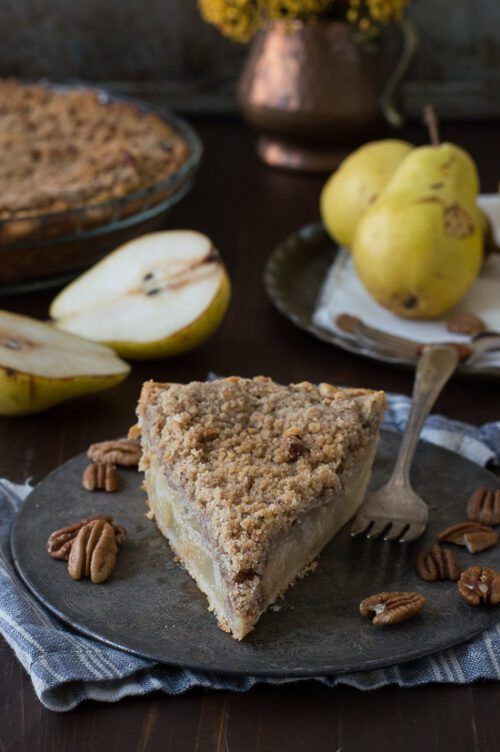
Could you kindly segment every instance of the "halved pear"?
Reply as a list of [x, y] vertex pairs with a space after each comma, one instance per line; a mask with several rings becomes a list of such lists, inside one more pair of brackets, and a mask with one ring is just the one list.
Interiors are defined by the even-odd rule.
[[0, 310], [0, 415], [19, 415], [39, 412], [67, 399], [109, 388], [121, 382], [129, 373], [130, 367], [109, 348], [57, 330], [53, 326], [28, 317]]
[[167, 357], [192, 349], [211, 335], [221, 322], [227, 308], [230, 296], [230, 282], [223, 263], [209, 238], [198, 232], [186, 230], [155, 232], [133, 240], [120, 247], [64, 289], [51, 304], [50, 313], [57, 327], [95, 341], [106, 343], [122, 356], [131, 359], [143, 359]]

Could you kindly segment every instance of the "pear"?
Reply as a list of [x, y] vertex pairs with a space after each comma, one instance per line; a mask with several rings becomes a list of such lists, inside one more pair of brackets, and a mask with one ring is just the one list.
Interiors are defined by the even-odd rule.
[[48, 324], [23, 316], [0, 310], [0, 414], [12, 416], [39, 412], [67, 399], [109, 388], [121, 382], [129, 373], [130, 367], [118, 357], [111, 349], [59, 331]]
[[321, 216], [328, 233], [341, 245], [351, 249], [358, 223], [366, 209], [374, 202], [385, 187], [404, 158], [409, 154], [413, 147], [407, 142], [395, 139], [386, 139], [365, 144], [346, 158], [328, 180], [321, 193], [320, 202]]
[[178, 354], [193, 348], [210, 336], [220, 324], [228, 305], [230, 296], [230, 281], [224, 266], [210, 239], [201, 233], [187, 230], [155, 232], [133, 240], [118, 248], [64, 289], [54, 300], [50, 308], [50, 314], [58, 328], [107, 344], [123, 357], [133, 359], [161, 358]]
[[487, 214], [479, 205], [476, 209], [476, 220], [484, 238], [484, 249], [485, 255], [492, 253], [498, 253], [500, 250], [500, 246], [497, 241], [495, 234], [494, 228], [489, 216]]
[[366, 211], [358, 226], [353, 247], [353, 258], [359, 276], [366, 288], [379, 303], [400, 316], [411, 318], [434, 318], [443, 315], [463, 298], [479, 272], [483, 256], [483, 233], [479, 224], [476, 203], [479, 186], [477, 170], [471, 157], [461, 148], [449, 143], [415, 148], [403, 161], [376, 202]]

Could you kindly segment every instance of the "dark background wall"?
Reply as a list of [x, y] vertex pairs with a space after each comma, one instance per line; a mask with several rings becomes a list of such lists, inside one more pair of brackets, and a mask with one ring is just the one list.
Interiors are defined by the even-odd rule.
[[[183, 109], [230, 108], [232, 87], [245, 52], [245, 47], [227, 41], [200, 19], [195, 0], [0, 0], [0, 75], [14, 75], [22, 77], [47, 77], [54, 80], [73, 78], [118, 83], [117, 88], [149, 90], [168, 94], [173, 103]], [[500, 114], [500, 0], [415, 0], [409, 15], [419, 29], [421, 40], [420, 48], [404, 89], [406, 108], [410, 113], [416, 113], [426, 98], [439, 96], [441, 109], [448, 116], [479, 116]]]

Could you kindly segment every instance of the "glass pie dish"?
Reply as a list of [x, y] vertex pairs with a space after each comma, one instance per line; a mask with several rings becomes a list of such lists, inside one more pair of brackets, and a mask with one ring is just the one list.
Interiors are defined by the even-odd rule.
[[0, 295], [48, 287], [63, 283], [104, 256], [119, 245], [135, 237], [161, 228], [167, 211], [188, 193], [202, 157], [202, 145], [200, 139], [189, 124], [165, 108], [150, 108], [142, 102], [130, 98], [114, 96], [103, 90], [88, 86], [56, 86], [43, 84], [62, 93], [79, 87], [96, 92], [101, 102], [119, 102], [133, 105], [143, 112], [158, 116], [183, 139], [187, 148], [187, 158], [176, 171], [152, 185], [119, 198], [113, 198], [97, 203], [92, 203], [66, 211], [0, 219]]

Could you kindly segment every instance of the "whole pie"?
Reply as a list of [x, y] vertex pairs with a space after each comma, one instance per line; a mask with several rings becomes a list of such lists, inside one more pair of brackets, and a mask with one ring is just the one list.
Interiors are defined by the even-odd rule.
[[8, 225], [8, 220], [27, 218], [86, 207], [124, 197], [150, 187], [177, 171], [187, 158], [188, 148], [185, 140], [157, 115], [143, 111], [133, 104], [106, 99], [94, 90], [78, 88], [63, 91], [39, 85], [23, 85], [11, 79], [0, 81], [0, 241], [5, 242], [18, 232], [33, 229], [29, 224]]
[[144, 383], [138, 407], [138, 425], [131, 434], [141, 436], [142, 459], [148, 502], [159, 528], [181, 562], [205, 594], [221, 628], [240, 640], [251, 630], [268, 607], [302, 575], [313, 569], [312, 565], [322, 549], [359, 508], [368, 483], [385, 405], [384, 393], [360, 389], [340, 389], [327, 384], [315, 386], [307, 382], [282, 386], [263, 376], [252, 379], [233, 377], [209, 383], [170, 384]]

